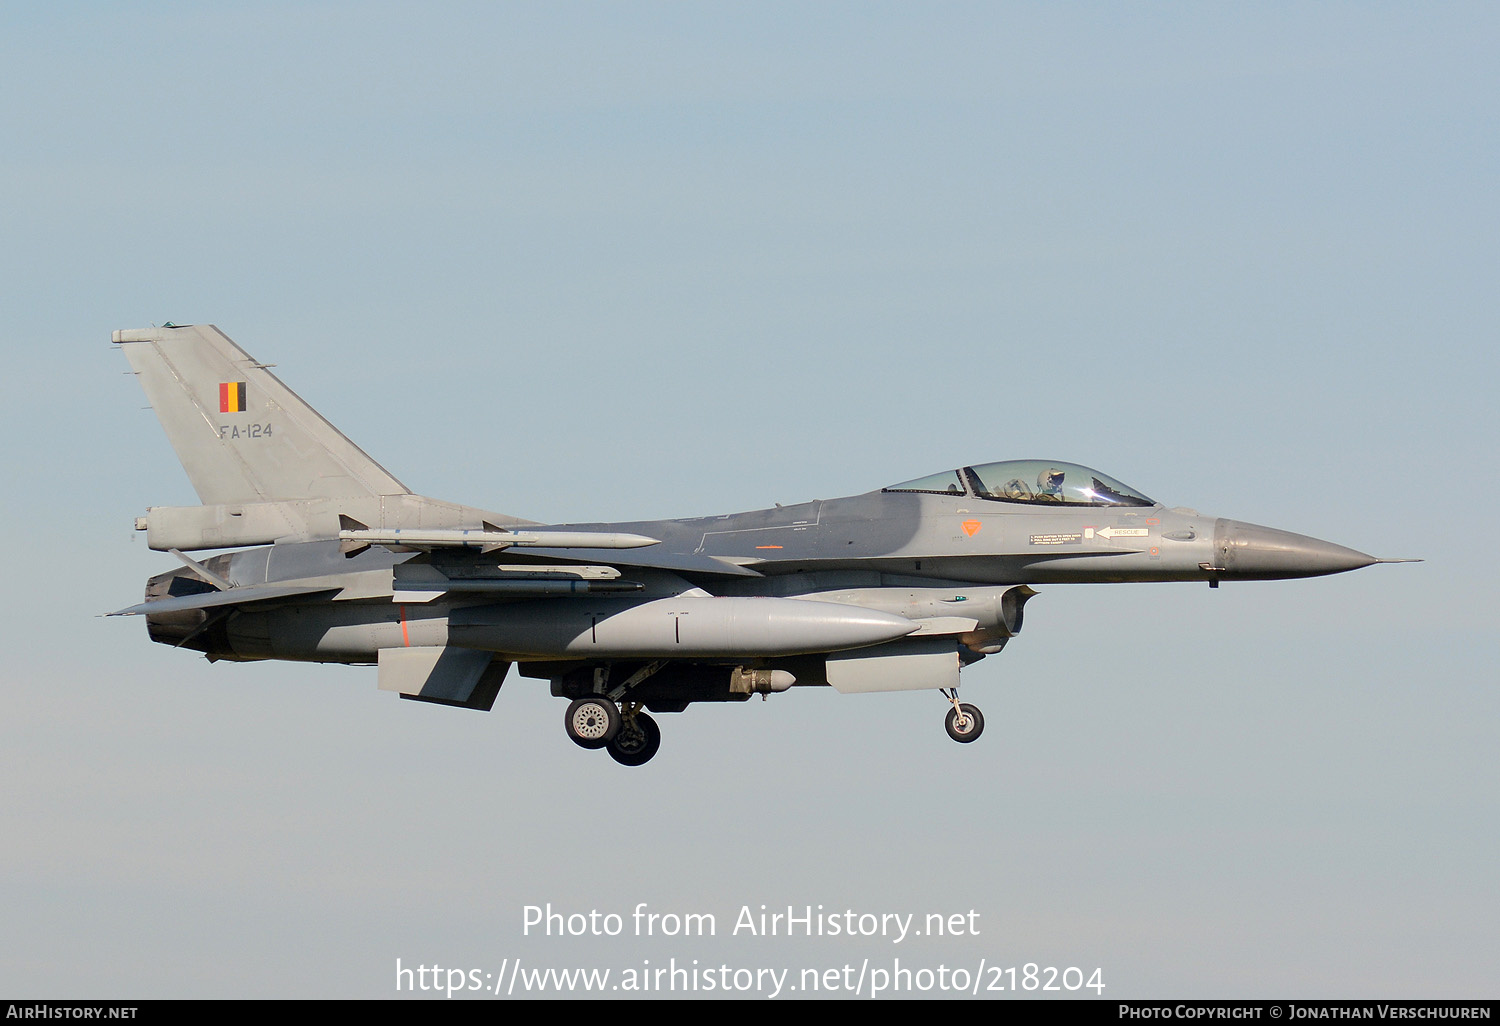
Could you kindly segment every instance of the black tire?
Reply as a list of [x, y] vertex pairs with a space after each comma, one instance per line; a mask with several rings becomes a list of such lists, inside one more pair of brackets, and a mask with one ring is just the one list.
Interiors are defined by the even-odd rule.
[[639, 766], [649, 761], [659, 750], [661, 742], [661, 731], [655, 720], [644, 712], [638, 712], [634, 718], [634, 731], [625, 725], [611, 738], [607, 745], [608, 752], [615, 761], [625, 766]]
[[569, 706], [565, 716], [565, 729], [570, 739], [583, 748], [592, 750], [604, 747], [619, 730], [621, 718], [618, 708], [613, 701], [598, 695], [574, 700]]
[[[958, 707], [950, 710], [945, 721], [946, 731], [953, 740], [962, 743], [974, 742], [982, 733], [984, 728], [984, 719], [978, 708], [972, 704], [963, 703]], [[961, 728], [958, 723], [960, 708], [967, 719], [965, 725]]]

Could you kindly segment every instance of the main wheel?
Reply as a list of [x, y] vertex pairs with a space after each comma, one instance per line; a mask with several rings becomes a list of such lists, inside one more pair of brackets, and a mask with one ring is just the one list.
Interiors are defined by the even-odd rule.
[[627, 723], [623, 723], [620, 729], [609, 741], [606, 747], [611, 757], [620, 764], [628, 766], [642, 765], [651, 759], [659, 750], [661, 742], [661, 732], [654, 719], [642, 711], [634, 715], [634, 729]]
[[[978, 739], [984, 728], [984, 721], [979, 709], [972, 704], [962, 703], [957, 707], [950, 709], [945, 724], [947, 732], [952, 739], [961, 743], [968, 743]], [[964, 718], [960, 724], [960, 710]]]
[[565, 728], [568, 735], [576, 744], [586, 749], [597, 749], [605, 746], [619, 729], [621, 721], [619, 710], [612, 700], [602, 697], [592, 696], [575, 700], [569, 705], [565, 718]]

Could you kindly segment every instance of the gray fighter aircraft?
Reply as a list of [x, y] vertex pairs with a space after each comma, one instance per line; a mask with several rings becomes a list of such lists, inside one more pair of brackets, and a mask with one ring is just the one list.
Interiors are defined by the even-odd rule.
[[[144, 615], [151, 640], [229, 660], [275, 659], [375, 665], [379, 688], [412, 700], [489, 711], [513, 663], [521, 675], [550, 681], [552, 694], [569, 700], [565, 731], [581, 748], [603, 748], [622, 765], [642, 765], [657, 752], [662, 735], [650, 712], [681, 712], [694, 702], [742, 701], [799, 686], [830, 686], [843, 693], [930, 689], [946, 698], [949, 736], [971, 743], [984, 729], [980, 711], [957, 697], [962, 667], [999, 651], [1018, 633], [1033, 586], [1053, 583], [1260, 580], [1319, 576], [1387, 562], [1329, 542], [1162, 505], [1098, 471], [1053, 460], [1011, 460], [948, 470], [860, 495], [723, 516], [616, 524], [546, 525], [415, 495], [215, 327], [170, 325], [114, 333], [200, 497], [199, 507], [153, 507], [135, 522], [153, 549], [170, 552], [184, 565], [148, 580], [145, 601], [111, 615]], [[200, 562], [185, 552], [229, 548]]]

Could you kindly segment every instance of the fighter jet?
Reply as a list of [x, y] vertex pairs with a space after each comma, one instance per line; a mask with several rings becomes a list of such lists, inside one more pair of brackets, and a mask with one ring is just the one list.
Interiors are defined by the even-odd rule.
[[[150, 639], [220, 660], [286, 660], [375, 665], [378, 687], [410, 700], [488, 712], [513, 665], [520, 676], [548, 681], [553, 695], [569, 701], [563, 724], [571, 741], [627, 765], [643, 765], [658, 752], [662, 734], [651, 713], [682, 712], [695, 702], [734, 702], [814, 685], [849, 693], [927, 689], [944, 697], [947, 733], [960, 743], [976, 741], [985, 726], [979, 708], [958, 699], [961, 669], [1001, 650], [1019, 633], [1035, 586], [1079, 582], [1219, 582], [1314, 577], [1388, 562], [1330, 542], [1161, 504], [1101, 472], [1063, 461], [1022, 459], [953, 468], [858, 495], [718, 516], [647, 522], [547, 525], [414, 494], [216, 327], [171, 325], [114, 333], [201, 500], [199, 507], [153, 507], [135, 521], [152, 549], [171, 553], [183, 565], [148, 579], [144, 601], [111, 615], [144, 615]], [[228, 549], [199, 561], [186, 553]]]

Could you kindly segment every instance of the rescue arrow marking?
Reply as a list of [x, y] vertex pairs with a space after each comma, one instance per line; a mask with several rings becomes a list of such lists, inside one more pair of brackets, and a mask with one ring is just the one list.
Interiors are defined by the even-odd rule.
[[1148, 528], [1127, 528], [1105, 527], [1092, 530], [1092, 536], [1106, 539], [1132, 537], [1146, 537], [1150, 533]]

